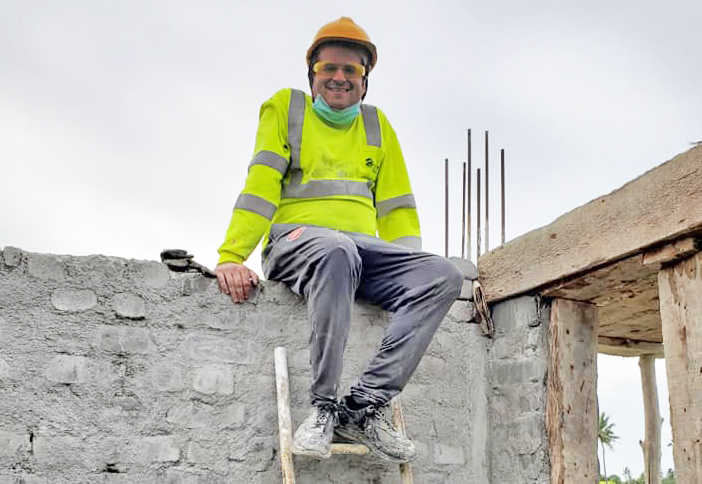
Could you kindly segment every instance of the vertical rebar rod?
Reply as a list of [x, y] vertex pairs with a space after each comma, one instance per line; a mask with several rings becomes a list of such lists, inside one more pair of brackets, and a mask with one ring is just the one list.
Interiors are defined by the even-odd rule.
[[463, 184], [462, 197], [463, 195], [462, 206], [462, 229], [461, 254], [461, 258], [465, 258], [465, 238], [466, 234], [465, 230], [466, 224], [466, 162], [463, 162], [463, 177], [462, 175]]
[[505, 235], [505, 150], [501, 148], [501, 244], [504, 245], [506, 236]]
[[488, 135], [488, 131], [485, 131], [485, 164], [484, 168], [485, 172], [485, 253], [488, 253], [490, 249], [489, 236], [489, 152]]
[[467, 209], [466, 227], [467, 249], [468, 259], [471, 260], [471, 207], [472, 203], [471, 192], [471, 169], [472, 171], [471, 162], [471, 129], [468, 129], [467, 134]]
[[445, 257], [448, 257], [449, 247], [449, 161], [447, 157], [445, 160]]
[[477, 197], [477, 208], [476, 212], [477, 224], [477, 253], [476, 264], [481, 254], [481, 226], [480, 222], [481, 218], [481, 209], [480, 205], [481, 197], [481, 184], [480, 167], [477, 170], [477, 181], [476, 185], [477, 189], [476, 193]]

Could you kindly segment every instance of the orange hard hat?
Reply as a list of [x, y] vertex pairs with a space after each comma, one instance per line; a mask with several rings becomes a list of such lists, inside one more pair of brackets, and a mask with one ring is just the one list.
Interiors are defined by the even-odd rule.
[[348, 17], [342, 17], [337, 20], [333, 21], [322, 26], [316, 35], [312, 44], [307, 52], [307, 62], [309, 67], [313, 55], [316, 49], [321, 45], [327, 42], [334, 41], [344, 41], [359, 45], [367, 49], [370, 55], [368, 70], [370, 73], [377, 61], [377, 53], [376, 48], [365, 31]]

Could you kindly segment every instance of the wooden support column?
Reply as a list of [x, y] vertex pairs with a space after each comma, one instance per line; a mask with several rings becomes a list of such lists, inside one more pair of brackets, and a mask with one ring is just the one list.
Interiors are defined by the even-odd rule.
[[549, 332], [550, 346], [550, 357], [547, 387], [546, 425], [549, 436], [551, 471], [551, 484], [591, 484], [598, 480], [597, 455], [598, 414], [596, 388], [597, 336], [597, 307], [590, 304], [555, 298], [552, 302]]
[[676, 482], [684, 483], [702, 483], [702, 253], [696, 255], [659, 271], [658, 280], [660, 299], [660, 311], [668, 382]]
[[645, 468], [645, 484], [661, 484], [660, 466], [661, 462], [661, 419], [659, 407], [655, 368], [655, 357], [651, 355], [646, 355], [639, 358], [639, 363], [644, 401], [645, 423], [645, 439], [641, 444], [644, 456]]

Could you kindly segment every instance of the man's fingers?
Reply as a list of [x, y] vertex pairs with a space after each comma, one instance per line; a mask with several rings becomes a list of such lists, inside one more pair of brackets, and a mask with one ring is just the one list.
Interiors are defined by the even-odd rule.
[[229, 290], [225, 276], [226, 275], [222, 271], [218, 271], [216, 275], [221, 292], [225, 294], [229, 294]]
[[244, 281], [245, 277], [243, 275], [244, 271], [237, 271], [234, 275], [234, 287], [236, 298], [235, 302], [243, 302], [245, 298]]
[[258, 285], [259, 280], [257, 274], [253, 271], [242, 265], [236, 265], [232, 264], [217, 268], [216, 272], [218, 283], [222, 292], [229, 295], [234, 303], [240, 303], [247, 299], [251, 293], [252, 287]]

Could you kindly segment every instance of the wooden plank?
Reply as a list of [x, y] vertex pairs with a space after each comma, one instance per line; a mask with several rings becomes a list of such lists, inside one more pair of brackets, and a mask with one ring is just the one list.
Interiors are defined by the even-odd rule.
[[639, 363], [644, 401], [645, 425], [645, 439], [641, 444], [644, 455], [645, 469], [645, 484], [661, 484], [661, 424], [662, 422], [660, 414], [655, 369], [655, 359], [651, 356], [643, 356], [639, 359]]
[[700, 242], [702, 239], [693, 237], [688, 237], [649, 251], [643, 254], [643, 265], [668, 263], [676, 260], [680, 260], [689, 257], [700, 250]]
[[654, 342], [633, 340], [625, 338], [617, 338], [598, 336], [598, 352], [610, 355], [628, 357], [633, 357], [650, 356], [654, 358], [664, 358], [664, 353], [663, 344]]
[[[661, 344], [662, 338], [660, 320], [657, 282], [658, 264], [643, 265], [641, 253], [577, 277], [562, 281], [541, 290], [542, 295], [593, 303], [598, 306], [599, 337], [608, 337], [647, 341]], [[625, 356], [640, 356], [640, 353], [629, 353]]]
[[609, 194], [594, 200], [560, 217], [550, 225], [524, 235], [480, 257], [478, 267], [487, 300], [492, 302], [532, 291], [565, 278], [579, 275], [636, 254], [661, 243], [702, 232], [702, 145], [679, 155]]
[[549, 330], [550, 352], [546, 402], [546, 425], [549, 438], [549, 450], [552, 484], [590, 484], [596, 481], [598, 474], [596, 449], [598, 416], [596, 388], [597, 328], [597, 310], [594, 305], [561, 299], [554, 299], [551, 306], [551, 317]]
[[659, 272], [660, 310], [661, 314], [669, 394], [676, 481], [683, 483], [698, 483], [702, 481], [702, 254], [698, 253], [694, 256], [678, 263]]

